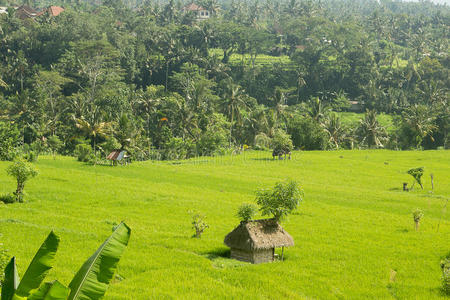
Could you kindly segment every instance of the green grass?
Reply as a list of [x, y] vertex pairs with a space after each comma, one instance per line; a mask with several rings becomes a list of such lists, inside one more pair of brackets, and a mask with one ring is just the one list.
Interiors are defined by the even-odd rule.
[[[62, 239], [54, 268], [46, 279], [58, 279], [67, 285], [81, 265], [109, 234], [114, 223], [125, 220], [132, 229], [130, 244], [119, 265], [119, 274], [125, 279], [113, 281], [105, 299], [168, 299], [173, 298], [302, 299], [445, 299], [440, 290], [440, 258], [450, 251], [450, 215], [446, 211], [437, 233], [437, 225], [450, 191], [450, 151], [400, 152], [379, 150], [372, 151], [294, 152], [292, 161], [271, 161], [269, 152], [250, 152], [237, 157], [204, 158], [178, 162], [143, 162], [124, 167], [88, 166], [67, 157], [41, 157], [37, 165], [41, 174], [26, 185], [27, 200], [25, 204], [0, 205], [0, 232], [6, 248], [17, 257], [18, 267], [21, 274], [50, 230], [54, 230]], [[305, 189], [305, 198], [297, 213], [290, 216], [282, 225], [294, 238], [295, 246], [285, 251], [285, 261], [258, 265], [243, 263], [226, 258], [227, 250], [222, 240], [239, 222], [234, 216], [241, 202], [253, 202], [256, 188], [272, 186], [276, 180], [291, 178], [299, 181]], [[419, 166], [425, 166], [425, 191], [401, 192], [402, 182], [413, 182], [405, 170]], [[206, 214], [210, 228], [206, 230], [202, 239], [192, 239], [190, 208]], [[14, 180], [5, 176], [6, 162], [0, 162], [0, 194], [14, 190]], [[420, 231], [415, 233], [412, 211], [420, 207], [424, 212]], [[435, 175], [435, 191], [430, 193], [429, 172]], [[390, 283], [389, 276], [392, 269], [397, 271], [396, 281]]]
[[[353, 128], [357, 126], [360, 119], [363, 119], [365, 114], [364, 113], [346, 112], [340, 112], [338, 113], [343, 123], [344, 124]], [[382, 113], [381, 113], [377, 115], [377, 119], [380, 124], [386, 128], [389, 133], [392, 133], [395, 129], [394, 121], [393, 120], [393, 116], [388, 114]]]
[[[258, 66], [270, 65], [278, 63], [286, 65], [291, 63], [290, 57], [286, 55], [280, 56], [273, 56], [262, 54], [258, 54], [255, 61], [255, 65]], [[244, 60], [244, 64], [251, 65], [251, 58], [250, 54], [243, 54], [233, 53], [230, 57], [229, 62], [234, 65], [241, 64]], [[209, 52], [210, 56], [216, 56], [220, 59], [224, 58], [223, 57], [223, 51], [220, 49], [210, 49]]]

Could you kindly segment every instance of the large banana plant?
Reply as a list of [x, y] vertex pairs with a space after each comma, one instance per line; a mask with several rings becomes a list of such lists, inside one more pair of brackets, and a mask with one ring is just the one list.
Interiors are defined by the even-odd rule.
[[5, 279], [2, 286], [1, 300], [66, 300], [99, 299], [103, 297], [114, 274], [121, 256], [127, 245], [131, 234], [131, 229], [123, 222], [113, 229], [113, 233], [83, 265], [73, 278], [68, 288], [58, 281], [42, 284], [44, 279], [51, 268], [59, 243], [59, 239], [52, 231], [48, 236], [36, 254], [24, 275], [22, 280], [19, 279], [14, 256], [5, 268]]

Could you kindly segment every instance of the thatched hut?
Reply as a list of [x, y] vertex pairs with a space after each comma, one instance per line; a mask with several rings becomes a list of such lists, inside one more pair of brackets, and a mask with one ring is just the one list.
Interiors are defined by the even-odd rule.
[[258, 220], [243, 222], [225, 237], [224, 243], [231, 248], [231, 258], [256, 264], [273, 261], [275, 256], [275, 248], [293, 246], [294, 242], [292, 237], [273, 219], [261, 219], [263, 220]]

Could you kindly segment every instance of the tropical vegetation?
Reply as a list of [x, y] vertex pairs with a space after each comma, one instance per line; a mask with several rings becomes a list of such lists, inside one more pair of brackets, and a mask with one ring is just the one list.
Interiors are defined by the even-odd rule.
[[[197, 3], [212, 13], [210, 19], [199, 22], [193, 12], [186, 12], [183, 8], [190, 1], [143, 1], [139, 0], [65, 1], [31, 0], [26, 3], [34, 7], [63, 4], [65, 10], [55, 18], [46, 14], [30, 19], [20, 19], [13, 8], [0, 17], [0, 160], [10, 160], [31, 152], [32, 160], [40, 153], [75, 155], [82, 161], [94, 161], [106, 156], [111, 149], [126, 149], [134, 160], [163, 159], [181, 159], [198, 156], [222, 154], [239, 151], [244, 145], [258, 149], [267, 149], [280, 131], [290, 134], [293, 148], [309, 150], [366, 148], [423, 149], [449, 148], [449, 44], [448, 33], [449, 7], [426, 2], [328, 0], [324, 1], [294, 0], [258, 1], [202, 0]], [[343, 114], [353, 110], [359, 123], [345, 124]], [[393, 121], [385, 125], [381, 120], [387, 114]], [[16, 2], [1, 0], [2, 5], [11, 6]]]

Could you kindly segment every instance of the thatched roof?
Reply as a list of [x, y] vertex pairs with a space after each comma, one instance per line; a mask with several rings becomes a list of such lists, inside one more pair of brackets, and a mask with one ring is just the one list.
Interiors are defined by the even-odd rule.
[[225, 237], [224, 243], [229, 247], [248, 251], [253, 250], [267, 249], [279, 247], [287, 247], [295, 245], [293, 239], [274, 219], [263, 219], [261, 220], [256, 220], [247, 222], [243, 222]]

